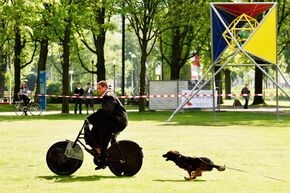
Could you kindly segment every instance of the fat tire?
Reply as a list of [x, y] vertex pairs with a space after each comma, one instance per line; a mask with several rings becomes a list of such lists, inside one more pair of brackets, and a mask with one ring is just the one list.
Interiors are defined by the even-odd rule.
[[[142, 148], [136, 143], [132, 141], [128, 140], [122, 140], [115, 143], [107, 150], [108, 164], [109, 168], [114, 175], [119, 176], [133, 176], [138, 173], [142, 166], [143, 161], [143, 157]], [[121, 160], [126, 162], [122, 164]]]
[[[67, 141], [60, 141], [62, 142], [58, 142], [52, 145], [49, 149], [46, 156], [46, 161], [49, 168], [52, 172], [58, 175], [70, 175], [77, 171], [81, 166], [83, 161], [84, 160], [80, 160], [71, 158], [67, 158], [64, 154], [65, 151], [68, 143], [70, 143]], [[76, 146], [80, 147], [77, 143]], [[83, 154], [82, 149], [81, 152]]]

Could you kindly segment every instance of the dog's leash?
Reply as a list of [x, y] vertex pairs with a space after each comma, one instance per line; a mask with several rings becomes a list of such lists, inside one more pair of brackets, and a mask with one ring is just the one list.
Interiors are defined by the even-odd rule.
[[[279, 181], [287, 182], [288, 181], [284, 180], [272, 177], [260, 174], [259, 175], [264, 177], [267, 178]], [[229, 167], [225, 166], [227, 169], [233, 170], [246, 173], [250, 173], [250, 172], [243, 170]]]
[[[251, 173], [245, 170], [234, 168], [225, 166], [225, 168], [232, 170], [233, 170], [246, 173]], [[288, 181], [284, 180], [268, 176], [260, 174], [259, 175], [264, 177], [267, 178], [279, 181], [287, 182]], [[211, 164], [206, 162], [202, 159], [199, 157], [194, 157], [197, 158], [204, 163], [208, 165], [212, 165]]]

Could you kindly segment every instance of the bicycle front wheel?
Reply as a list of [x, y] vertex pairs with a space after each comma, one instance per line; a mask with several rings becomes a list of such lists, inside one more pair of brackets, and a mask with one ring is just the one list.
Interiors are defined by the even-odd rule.
[[50, 147], [47, 153], [46, 157], [46, 161], [49, 168], [52, 172], [58, 175], [70, 175], [77, 171], [80, 167], [82, 165], [83, 159], [83, 154], [82, 150], [78, 144], [76, 144], [73, 150], [74, 150], [74, 154], [77, 155], [78, 159], [73, 158], [69, 158], [66, 154], [66, 153], [68, 146], [69, 141], [62, 141], [54, 144]]
[[39, 116], [42, 112], [42, 108], [41, 107], [38, 103], [34, 103], [30, 105], [29, 108], [30, 113], [35, 116]]
[[25, 112], [23, 112], [24, 108], [23, 103], [19, 102], [21, 101], [16, 101], [15, 104], [15, 108], [14, 106], [16, 115], [21, 115]]

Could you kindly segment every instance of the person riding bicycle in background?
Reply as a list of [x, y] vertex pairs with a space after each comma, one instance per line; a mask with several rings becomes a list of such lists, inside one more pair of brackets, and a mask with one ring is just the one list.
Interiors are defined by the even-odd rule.
[[[97, 88], [98, 92], [102, 95], [101, 104], [100, 108], [96, 112], [89, 116], [87, 118], [88, 123], [93, 125], [91, 132], [91, 136], [94, 140], [88, 140], [88, 144], [94, 149], [91, 150], [95, 152], [100, 160], [97, 169], [105, 168], [104, 167], [103, 163], [108, 145], [112, 137], [112, 133], [116, 133], [124, 130], [128, 123], [128, 119], [126, 111], [124, 107], [120, 101], [113, 92], [109, 90], [108, 83], [104, 80], [97, 83]], [[96, 141], [97, 145], [93, 142]]]
[[22, 83], [22, 84], [20, 88], [19, 95], [20, 95], [20, 99], [23, 101], [24, 105], [24, 113], [27, 117], [27, 106], [30, 101], [29, 96], [28, 98], [29, 90], [25, 81], [23, 82]]

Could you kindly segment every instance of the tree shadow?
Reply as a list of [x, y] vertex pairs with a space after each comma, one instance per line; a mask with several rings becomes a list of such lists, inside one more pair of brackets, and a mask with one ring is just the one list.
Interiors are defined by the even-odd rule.
[[103, 176], [99, 175], [85, 176], [60, 176], [54, 175], [56, 176], [38, 176], [35, 178], [47, 180], [52, 180], [57, 183], [68, 183], [72, 182], [93, 181], [98, 181], [104, 179], [109, 179], [126, 178], [132, 178], [134, 177], [126, 176]]
[[178, 180], [164, 179], [156, 179], [152, 181], [161, 182], [187, 182], [185, 183], [192, 182], [206, 182], [206, 180], [197, 179], [193, 180], [188, 180], [182, 179], [184, 180]]

